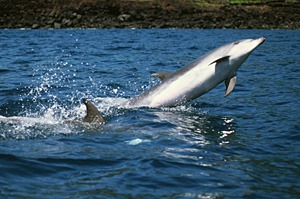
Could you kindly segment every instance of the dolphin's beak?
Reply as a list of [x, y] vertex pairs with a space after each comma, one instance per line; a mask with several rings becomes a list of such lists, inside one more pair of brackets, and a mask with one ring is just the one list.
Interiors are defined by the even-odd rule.
[[263, 43], [264, 43], [265, 39], [264, 37], [259, 37], [261, 38], [255, 39], [253, 41], [253, 45], [254, 45], [251, 51], [252, 51], [258, 47]]
[[262, 42], [263, 44], [266, 39], [263, 37], [261, 37], [257, 40], [261, 40], [260, 41], [258, 46], [262, 44]]

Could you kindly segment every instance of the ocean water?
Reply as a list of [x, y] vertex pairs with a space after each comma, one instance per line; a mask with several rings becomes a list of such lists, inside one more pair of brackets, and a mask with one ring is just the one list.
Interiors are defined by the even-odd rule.
[[[17, 116], [37, 119], [18, 123], [0, 122], [0, 198], [173, 198], [300, 198], [300, 30], [274, 30], [136, 30], [132, 29], [94, 30], [0, 30], [0, 118]], [[125, 108], [118, 105], [143, 92], [159, 82], [156, 78], [149, 77], [151, 73], [162, 71], [175, 71], [211, 50], [227, 43], [246, 38], [257, 38], [263, 36], [267, 40], [254, 51], [238, 71], [237, 87], [228, 97], [224, 98], [225, 86], [222, 84], [193, 102], [171, 108]], [[65, 124], [63, 120], [80, 119], [85, 115], [85, 108], [80, 101], [85, 97], [95, 103], [108, 122], [102, 126]]]

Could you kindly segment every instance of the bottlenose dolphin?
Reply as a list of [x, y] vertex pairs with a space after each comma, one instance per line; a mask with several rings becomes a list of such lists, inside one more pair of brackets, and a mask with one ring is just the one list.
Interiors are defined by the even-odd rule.
[[[69, 123], [67, 124], [78, 123], [86, 123], [101, 124], [105, 124], [105, 120], [104, 119], [101, 115], [99, 111], [93, 103], [88, 100], [84, 98], [83, 100], [82, 100], [86, 107], [86, 115], [81, 122], [81, 120], [71, 120], [63, 121], [63, 123]], [[26, 117], [16, 117], [18, 116], [10, 117], [6, 117], [0, 116], [0, 122], [11, 123], [24, 123], [28, 122], [31, 123], [42, 123], [47, 121], [45, 120], [44, 122], [42, 118]]]
[[238, 69], [248, 57], [252, 51], [266, 40], [262, 37], [257, 39], [247, 39], [234, 42], [220, 47], [208, 53], [182, 68], [173, 73], [169, 72], [165, 72], [152, 74], [152, 76], [159, 77], [162, 81], [148, 91], [129, 101], [128, 105], [131, 107], [170, 107], [179, 105], [192, 100], [208, 92], [222, 82], [225, 82], [226, 88], [225, 97], [229, 95], [233, 90], [236, 84], [236, 74]]

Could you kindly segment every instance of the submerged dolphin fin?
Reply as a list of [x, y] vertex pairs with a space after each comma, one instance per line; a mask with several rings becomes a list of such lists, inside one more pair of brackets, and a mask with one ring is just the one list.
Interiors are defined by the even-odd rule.
[[161, 81], [162, 79], [162, 81], [173, 73], [174, 72], [159, 72], [151, 74], [151, 76], [160, 78]]
[[86, 106], [87, 109], [87, 113], [83, 120], [83, 122], [90, 123], [92, 123], [105, 124], [105, 120], [104, 120], [96, 106], [91, 102], [88, 100], [84, 98], [83, 101], [83, 102]]
[[225, 95], [225, 97], [229, 95], [233, 90], [236, 84], [237, 78], [236, 76], [233, 77], [229, 79], [227, 79], [225, 80], [226, 90], [224, 97]]

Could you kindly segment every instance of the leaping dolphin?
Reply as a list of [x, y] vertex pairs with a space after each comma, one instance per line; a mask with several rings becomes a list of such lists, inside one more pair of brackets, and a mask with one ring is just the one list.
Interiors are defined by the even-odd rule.
[[229, 95], [233, 90], [236, 84], [237, 77], [236, 76], [237, 70], [248, 57], [252, 51], [266, 40], [262, 37], [257, 39], [247, 39], [234, 42], [220, 47], [208, 53], [182, 68], [173, 73], [169, 72], [156, 73], [152, 75], [162, 79], [161, 83], [155, 86], [148, 91], [130, 100], [128, 105], [131, 107], [170, 107], [179, 105], [192, 100], [208, 92], [222, 82], [225, 82], [226, 88], [225, 97]]
[[[79, 120], [71, 120], [63, 121], [63, 123], [69, 123], [67, 124], [78, 123], [86, 123], [101, 124], [99, 125], [105, 124], [105, 120], [104, 119], [97, 108], [93, 103], [88, 100], [84, 98], [83, 100], [82, 100], [86, 107], [86, 116], [81, 121]], [[28, 122], [33, 123], [41, 123], [44, 121], [40, 118], [28, 117], [6, 117], [0, 116], [0, 122], [11, 123], [24, 123]]]

